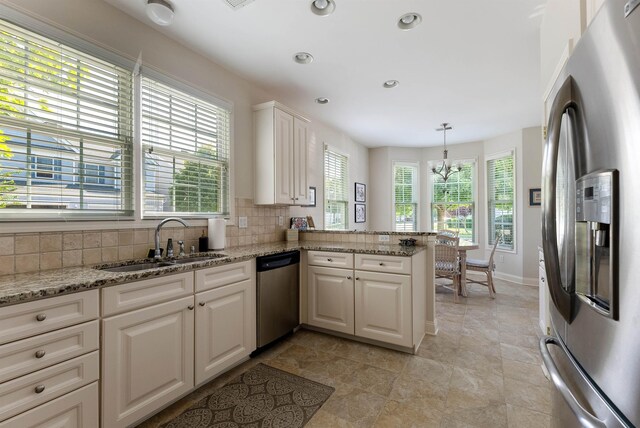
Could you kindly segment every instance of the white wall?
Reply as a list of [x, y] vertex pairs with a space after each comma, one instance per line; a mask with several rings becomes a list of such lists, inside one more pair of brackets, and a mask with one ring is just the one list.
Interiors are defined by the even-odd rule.
[[[1, 0], [8, 6], [73, 35], [109, 50], [134, 61], [141, 55], [144, 67], [151, 67], [164, 74], [205, 92], [232, 102], [234, 107], [233, 145], [234, 157], [234, 184], [236, 197], [253, 198], [254, 170], [252, 123], [252, 105], [278, 98], [276, 94], [269, 94], [257, 86], [129, 16], [101, 0]], [[311, 184], [318, 188], [318, 206], [313, 212], [314, 219], [322, 219], [322, 154], [321, 143], [325, 142], [349, 154], [351, 164], [350, 179], [367, 183], [368, 152], [365, 147], [355, 142], [345, 135], [327, 126], [315, 122], [313, 118], [300, 111], [311, 120], [312, 134], [316, 141], [312, 146], [310, 163], [311, 171]], [[294, 104], [291, 109], [298, 110]], [[291, 215], [300, 215], [297, 211]]]

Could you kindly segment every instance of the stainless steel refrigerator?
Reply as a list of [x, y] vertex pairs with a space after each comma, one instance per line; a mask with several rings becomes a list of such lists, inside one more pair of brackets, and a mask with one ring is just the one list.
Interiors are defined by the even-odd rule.
[[639, 0], [607, 0], [575, 48], [555, 86], [543, 164], [543, 245], [548, 288], [552, 299], [551, 312], [553, 335], [541, 339], [540, 350], [555, 387], [552, 414], [553, 425], [560, 427], [584, 426], [597, 427], [640, 426], [640, 13]]

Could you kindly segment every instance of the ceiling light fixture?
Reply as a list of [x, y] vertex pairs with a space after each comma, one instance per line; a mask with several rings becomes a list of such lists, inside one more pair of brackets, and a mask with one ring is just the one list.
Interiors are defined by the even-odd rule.
[[445, 183], [453, 174], [460, 172], [462, 168], [460, 165], [453, 166], [449, 163], [447, 159], [448, 155], [448, 151], [446, 147], [446, 134], [447, 130], [451, 130], [452, 128], [449, 123], [442, 123], [441, 128], [435, 129], [438, 131], [443, 131], [443, 139], [444, 143], [443, 156], [442, 164], [438, 168], [434, 167], [431, 168], [432, 173], [440, 176]]
[[314, 58], [310, 53], [304, 52], [299, 52], [295, 54], [293, 58], [296, 63], [301, 64], [307, 64], [311, 63], [314, 59]]
[[155, 23], [161, 26], [166, 26], [170, 25], [173, 19], [174, 15], [174, 10], [172, 5], [168, 1], [164, 0], [147, 0], [146, 11], [147, 16]]
[[397, 24], [400, 29], [405, 30], [409, 30], [414, 28], [422, 22], [422, 18], [420, 14], [414, 12], [410, 12], [405, 14], [400, 17]]
[[394, 88], [398, 86], [399, 85], [399, 81], [395, 80], [388, 80], [383, 83], [383, 87], [386, 88]]
[[315, 99], [315, 102], [319, 104], [328, 104], [330, 100], [328, 98], [322, 97], [320, 97]]
[[335, 0], [315, 0], [311, 2], [311, 9], [314, 14], [321, 16], [326, 16], [332, 13], [335, 9]]

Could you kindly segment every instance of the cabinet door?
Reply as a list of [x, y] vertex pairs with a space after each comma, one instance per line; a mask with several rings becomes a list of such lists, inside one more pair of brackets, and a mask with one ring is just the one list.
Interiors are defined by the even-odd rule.
[[349, 334], [354, 334], [354, 295], [352, 270], [318, 267], [308, 267], [308, 323], [311, 325]]
[[355, 290], [355, 335], [388, 343], [404, 346], [412, 346], [411, 277], [407, 275], [388, 274], [360, 271], [356, 271]]
[[184, 298], [119, 315], [103, 320], [102, 367], [102, 426], [111, 428], [128, 426], [189, 391], [194, 385], [194, 297], [190, 296]]
[[275, 133], [275, 202], [282, 204], [294, 204], [294, 199], [293, 190], [294, 172], [293, 168], [294, 160], [293, 142], [294, 138], [293, 125], [293, 116], [278, 109], [274, 109]]
[[251, 280], [246, 280], [241, 282], [207, 291], [196, 295], [196, 331], [195, 372], [196, 384], [199, 384], [220, 373], [248, 356], [256, 348], [256, 325], [255, 282]]
[[294, 177], [293, 181], [294, 201], [294, 205], [307, 205], [309, 196], [308, 191], [309, 186], [307, 174], [308, 164], [308, 123], [298, 118], [294, 118], [294, 142], [293, 146], [294, 162], [293, 167]]

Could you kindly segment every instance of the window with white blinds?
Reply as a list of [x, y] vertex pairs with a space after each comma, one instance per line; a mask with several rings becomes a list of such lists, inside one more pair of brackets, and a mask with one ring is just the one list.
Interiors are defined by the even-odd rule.
[[144, 211], [144, 216], [163, 216], [167, 213], [191, 216], [218, 214], [229, 214], [230, 115], [230, 110], [143, 76], [141, 80], [141, 111], [142, 115], [141, 134], [143, 155]]
[[133, 96], [131, 71], [0, 19], [0, 200], [1, 218], [6, 220], [79, 216], [83, 218], [132, 215], [132, 120]]
[[399, 232], [408, 231], [417, 231], [418, 205], [419, 194], [418, 183], [418, 164], [395, 162], [393, 166], [394, 182], [394, 229]]
[[516, 196], [515, 191], [515, 163], [513, 151], [509, 153], [497, 156], [487, 160], [488, 229], [488, 241], [489, 245], [493, 245], [495, 241], [496, 237], [500, 238], [499, 248], [507, 250], [515, 250], [515, 200]]
[[459, 237], [473, 241], [475, 237], [475, 219], [474, 176], [475, 161], [461, 161], [453, 164], [461, 166], [461, 170], [453, 174], [445, 181], [437, 174], [431, 174], [432, 186], [432, 200], [431, 207], [432, 231], [449, 230], [457, 231]]
[[325, 202], [324, 206], [325, 214], [325, 230], [345, 230], [348, 226], [348, 203], [349, 199], [348, 194], [348, 174], [347, 169], [348, 161], [347, 157], [328, 148], [325, 148], [324, 157], [324, 188]]

